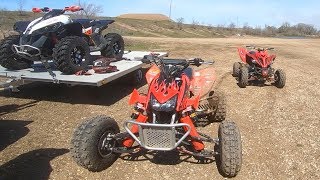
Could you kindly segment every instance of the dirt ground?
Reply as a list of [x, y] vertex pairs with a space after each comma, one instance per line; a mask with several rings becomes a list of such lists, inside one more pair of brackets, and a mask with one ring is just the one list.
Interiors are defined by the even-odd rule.
[[[227, 96], [227, 118], [236, 122], [240, 129], [242, 137], [243, 153], [243, 162], [241, 171], [235, 179], [320, 179], [320, 78], [320, 39], [277, 39], [261, 38], [239, 39], [234, 38], [222, 39], [181, 39], [159, 38], [129, 38], [135, 41], [152, 42], [158, 42], [161, 48], [156, 50], [162, 50], [169, 51], [171, 57], [200, 57], [208, 59], [214, 59], [219, 82], [218, 87]], [[98, 114], [106, 114], [116, 119], [121, 124], [130, 117], [131, 107], [127, 104], [129, 96], [134, 87], [123, 84], [121, 80], [100, 88], [90, 87], [70, 87], [62, 85], [38, 84], [31, 84], [20, 88], [21, 92], [17, 94], [11, 94], [4, 91], [0, 91], [0, 174], [15, 174], [16, 179], [143, 179], [223, 179], [217, 169], [214, 160], [204, 164], [200, 164], [191, 157], [174, 155], [156, 156], [146, 155], [133, 160], [123, 155], [107, 170], [97, 173], [92, 173], [80, 167], [73, 161], [69, 152], [69, 143], [74, 129], [84, 118], [94, 116]], [[278, 56], [273, 67], [284, 69], [287, 75], [287, 84], [282, 90], [270, 85], [260, 86], [250, 86], [244, 89], [238, 87], [236, 81], [231, 75], [232, 64], [239, 60], [236, 47], [247, 44], [275, 47]], [[209, 132], [213, 136], [217, 135], [217, 123], [203, 128], [204, 132]], [[139, 91], [146, 91], [146, 86], [142, 86]]]

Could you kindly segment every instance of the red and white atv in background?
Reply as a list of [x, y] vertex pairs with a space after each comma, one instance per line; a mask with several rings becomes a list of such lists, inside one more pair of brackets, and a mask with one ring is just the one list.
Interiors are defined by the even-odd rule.
[[74, 12], [84, 10], [78, 6], [71, 6], [63, 9], [35, 8], [31, 9], [35, 13], [45, 12], [43, 16], [32, 21], [20, 21], [15, 23], [14, 28], [15, 31], [19, 32], [19, 35], [10, 36], [1, 41], [0, 46], [0, 65], [8, 69], [15, 70], [30, 68], [34, 61], [42, 61], [45, 66], [51, 75], [55, 76], [51, 70], [48, 61], [53, 59], [58, 69], [65, 74], [73, 74], [81, 70], [87, 69], [87, 66], [92, 63], [90, 52], [96, 51], [100, 51], [102, 56], [110, 58], [114, 58], [118, 60], [122, 59], [124, 51], [124, 40], [119, 34], [111, 33], [102, 36], [102, 31], [115, 21], [113, 20], [71, 19], [69, 15], [64, 15], [65, 12]]
[[241, 58], [242, 62], [235, 62], [233, 66], [233, 76], [238, 78], [239, 83], [239, 87], [244, 88], [248, 85], [250, 81], [259, 81], [264, 84], [266, 81], [273, 82], [276, 87], [281, 88], [285, 86], [286, 81], [286, 77], [285, 73], [281, 68], [275, 71], [272, 67], [272, 63], [273, 65], [276, 55], [272, 55], [268, 54], [268, 50], [272, 50], [275, 48], [259, 48], [251, 46], [245, 46], [249, 48], [254, 50], [249, 50], [245, 48], [239, 47], [238, 50], [240, 58]]
[[[151, 62], [156, 63], [148, 71], [146, 77], [149, 88], [147, 94], [139, 94], [137, 90], [134, 90], [128, 103], [134, 105], [135, 112], [131, 116], [131, 120], [125, 121], [124, 126], [125, 132], [120, 133], [118, 124], [113, 118], [103, 115], [88, 119], [78, 126], [75, 131], [71, 143], [71, 150], [74, 160], [81, 166], [91, 171], [101, 171], [112, 165], [122, 153], [151, 152], [149, 151], [159, 152], [174, 151], [193, 156], [197, 159], [203, 160], [215, 157], [219, 169], [223, 176], [228, 177], [235, 177], [240, 170], [242, 162], [242, 158], [241, 139], [239, 130], [235, 123], [230, 121], [223, 121], [225, 117], [225, 106], [223, 101], [223, 97], [219, 96], [212, 89], [216, 81], [215, 70], [212, 68], [207, 68], [197, 71], [195, 71], [188, 66], [193, 65], [199, 66], [205, 62], [198, 58], [190, 60], [178, 59], [171, 59], [151, 58], [143, 62]], [[195, 125], [204, 118], [211, 122], [217, 121], [222, 122], [219, 126], [218, 134], [218, 138], [212, 138], [208, 135], [198, 132]]]

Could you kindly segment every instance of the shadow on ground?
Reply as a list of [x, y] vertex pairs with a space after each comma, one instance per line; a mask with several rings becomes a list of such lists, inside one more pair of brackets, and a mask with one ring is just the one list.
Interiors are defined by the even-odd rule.
[[0, 166], [0, 180], [9, 180], [13, 179], [18, 180], [44, 180], [49, 179], [50, 174], [53, 170], [50, 164], [50, 161], [57, 157], [67, 153], [70, 151], [67, 149], [60, 149], [48, 148], [46, 149], [40, 149], [31, 151], [24, 154], [20, 155], [14, 159]]
[[0, 138], [1, 136], [0, 145], [0, 151], [4, 150], [9, 145], [14, 143], [20, 139], [25, 136], [29, 133], [29, 129], [26, 126], [34, 121], [30, 121], [12, 120], [0, 120]]
[[25, 85], [20, 87], [20, 92], [16, 93], [9, 93], [4, 91], [0, 91], [0, 96], [7, 97], [11, 97], [25, 99], [31, 99], [37, 101], [46, 101], [61, 102], [73, 104], [79, 104], [102, 105], [111, 105], [130, 94], [134, 88], [138, 88], [144, 85], [144, 84], [137, 87], [130, 84], [126, 78], [122, 78], [120, 79], [100, 87], [86, 86], [69, 86], [64, 84], [42, 83], [33, 83]]
[[156, 164], [163, 165], [176, 165], [182, 163], [182, 162], [186, 162], [194, 164], [207, 164], [212, 163], [216, 160], [210, 158], [204, 159], [196, 159], [192, 156], [187, 154], [180, 153], [180, 152], [175, 150], [171, 151], [163, 151], [165, 152], [157, 151], [145, 151], [143, 150], [136, 153], [122, 155], [120, 158], [127, 161], [149, 161]]
[[13, 104], [0, 106], [0, 116], [21, 110], [34, 106], [40, 101], [37, 100], [35, 101], [34, 101], [20, 105], [16, 104]]

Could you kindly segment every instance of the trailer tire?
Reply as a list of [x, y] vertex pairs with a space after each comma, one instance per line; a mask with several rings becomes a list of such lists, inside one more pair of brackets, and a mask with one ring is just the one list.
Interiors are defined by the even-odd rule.
[[130, 83], [131, 81], [132, 85], [137, 86], [142, 85], [144, 82], [144, 74], [141, 68], [137, 70], [133, 72], [132, 72], [130, 76], [131, 76], [130, 79], [131, 77]]
[[0, 46], [0, 65], [10, 70], [17, 70], [30, 68], [33, 63], [33, 62], [21, 57], [13, 52], [12, 47], [15, 44], [19, 44], [20, 36], [21, 35], [12, 35], [8, 37], [7, 37], [1, 41]]
[[[78, 126], [74, 132], [71, 142], [71, 153], [73, 158], [77, 164], [93, 172], [98, 172], [106, 169], [112, 165], [116, 161], [120, 154], [114, 153], [109, 150], [107, 154], [102, 154], [102, 146], [101, 143], [108, 141], [106, 138], [107, 133], [112, 135], [120, 132], [119, 127], [116, 121], [112, 118], [102, 115], [88, 119]], [[116, 144], [116, 140], [109, 140], [111, 144]], [[105, 153], [106, 150], [103, 151]]]
[[106, 40], [108, 45], [107, 46], [104, 50], [101, 51], [101, 55], [106, 57], [109, 58], [115, 58], [116, 60], [120, 60], [123, 58], [124, 50], [124, 40], [122, 36], [116, 33], [109, 33], [104, 36], [104, 37]]
[[230, 177], [234, 177], [237, 175], [241, 168], [242, 162], [242, 152], [241, 139], [240, 132], [238, 128], [234, 122], [227, 121], [223, 121], [219, 126], [218, 134], [219, 142], [218, 148], [219, 154], [216, 160], [218, 169], [222, 176], [232, 178]]
[[62, 39], [56, 44], [54, 49], [53, 50], [53, 58], [58, 69], [65, 74], [74, 74], [79, 71], [87, 69], [89, 64], [91, 63], [91, 58], [89, 46], [87, 42], [81, 37], [77, 36], [69, 36]]

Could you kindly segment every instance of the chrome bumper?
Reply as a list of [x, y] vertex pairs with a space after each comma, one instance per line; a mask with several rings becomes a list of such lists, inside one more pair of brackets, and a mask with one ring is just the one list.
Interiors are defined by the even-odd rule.
[[[131, 120], [124, 123], [124, 128], [138, 144], [142, 147], [149, 150], [166, 151], [170, 151], [178, 147], [181, 143], [190, 133], [191, 129], [190, 125], [184, 123], [174, 124], [160, 124], [142, 123], [136, 122]], [[185, 133], [181, 138], [177, 140], [176, 135], [176, 128], [178, 127], [187, 127], [188, 130]], [[128, 126], [129, 124], [136, 125], [138, 125], [139, 129], [139, 137], [138, 137], [133, 133], [131, 131]]]
[[[17, 46], [19, 45], [13, 45], [12, 48], [14, 52], [22, 56], [25, 56], [30, 58], [33, 57], [40, 56], [41, 54], [41, 50], [39, 48], [29, 45], [23, 45]], [[34, 53], [29, 53], [30, 51], [34, 51]]]

